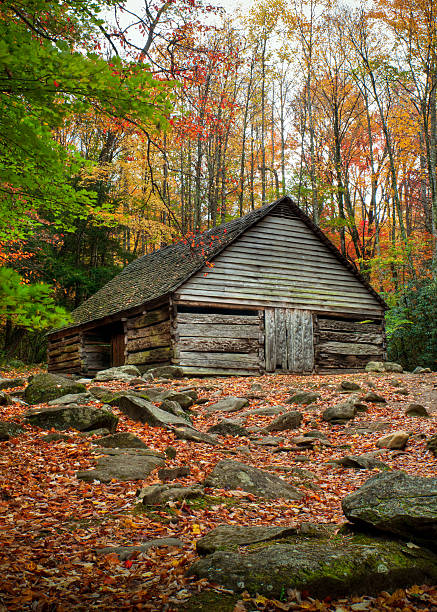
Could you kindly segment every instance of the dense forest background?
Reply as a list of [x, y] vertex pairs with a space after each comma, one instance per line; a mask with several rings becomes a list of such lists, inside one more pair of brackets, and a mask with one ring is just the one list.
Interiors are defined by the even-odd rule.
[[81, 1], [6, 0], [0, 4], [0, 356], [4, 360], [42, 361], [45, 329], [68, 321], [68, 312], [106, 283], [132, 259], [175, 241], [244, 214], [284, 194], [289, 194], [384, 296], [391, 308], [387, 316], [389, 357], [410, 368], [417, 364], [437, 368], [437, 6], [430, 0], [377, 0], [359, 6], [318, 0], [258, 0], [232, 15], [199, 0]]

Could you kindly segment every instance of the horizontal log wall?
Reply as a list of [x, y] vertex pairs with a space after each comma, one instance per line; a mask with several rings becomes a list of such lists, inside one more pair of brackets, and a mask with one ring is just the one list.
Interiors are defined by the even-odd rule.
[[170, 324], [170, 315], [169, 304], [165, 305], [135, 317], [127, 319], [125, 327], [126, 331], [126, 363], [138, 366], [140, 370], [144, 371], [154, 366], [171, 363], [173, 353], [171, 345]]
[[263, 329], [261, 325], [262, 319], [262, 314], [255, 310], [252, 315], [236, 315], [217, 312], [205, 313], [182, 313], [176, 312], [172, 326], [173, 343], [175, 348], [174, 352], [173, 363], [180, 365], [186, 374], [215, 375], [249, 375], [258, 374], [263, 366], [264, 354], [263, 348], [264, 342]]
[[334, 319], [321, 316], [314, 316], [315, 338], [315, 360], [318, 371], [345, 369], [359, 370], [364, 368], [367, 363], [372, 360], [382, 361], [386, 358], [386, 346], [384, 326], [383, 320], [367, 321], [365, 315], [361, 320]]
[[213, 268], [203, 268], [177, 290], [175, 298], [181, 302], [227, 304], [242, 308], [250, 306], [299, 308], [304, 310], [346, 313], [364, 313], [374, 316], [382, 316], [382, 307], [375, 297], [356, 277], [299, 218], [280, 218], [269, 215], [247, 231], [213, 260]]
[[88, 375], [94, 375], [99, 371], [110, 367], [111, 363], [111, 348], [110, 339], [108, 336], [104, 336], [103, 332], [96, 330], [86, 332], [83, 336], [83, 372]]
[[54, 340], [49, 339], [47, 355], [48, 357], [48, 371], [55, 373], [71, 373], [78, 374], [83, 372], [83, 364], [82, 339], [81, 335], [73, 331], [71, 335]]

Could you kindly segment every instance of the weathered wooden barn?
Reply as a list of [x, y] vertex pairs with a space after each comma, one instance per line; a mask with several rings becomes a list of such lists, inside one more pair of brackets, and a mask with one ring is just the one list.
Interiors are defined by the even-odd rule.
[[370, 360], [385, 359], [384, 301], [311, 220], [286, 196], [277, 201], [221, 226], [139, 258], [73, 312], [75, 324], [49, 334], [48, 362], [50, 371], [92, 375], [99, 370], [115, 365], [135, 364], [143, 371], [156, 366], [170, 363], [180, 365], [188, 375], [242, 375], [276, 371], [305, 373], [341, 369], [346, 371], [361, 369]]

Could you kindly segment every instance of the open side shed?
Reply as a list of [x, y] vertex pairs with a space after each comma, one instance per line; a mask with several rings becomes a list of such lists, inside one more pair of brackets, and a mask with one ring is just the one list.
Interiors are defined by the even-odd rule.
[[157, 365], [178, 364], [187, 374], [206, 375], [241, 375], [280, 371], [305, 373], [328, 370], [352, 371], [362, 369], [369, 360], [384, 360], [386, 355], [384, 324], [385, 303], [351, 263], [347, 261], [319, 228], [286, 196], [242, 217], [137, 259], [73, 312], [74, 325], [50, 333], [48, 355], [49, 371], [78, 373], [90, 375], [111, 365], [134, 364], [144, 371]]

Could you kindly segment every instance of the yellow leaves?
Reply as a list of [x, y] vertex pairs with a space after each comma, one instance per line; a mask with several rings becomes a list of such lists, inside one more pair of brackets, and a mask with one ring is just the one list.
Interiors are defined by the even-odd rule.
[[191, 530], [194, 535], [200, 535], [202, 532], [199, 524], [195, 523], [191, 525]]

